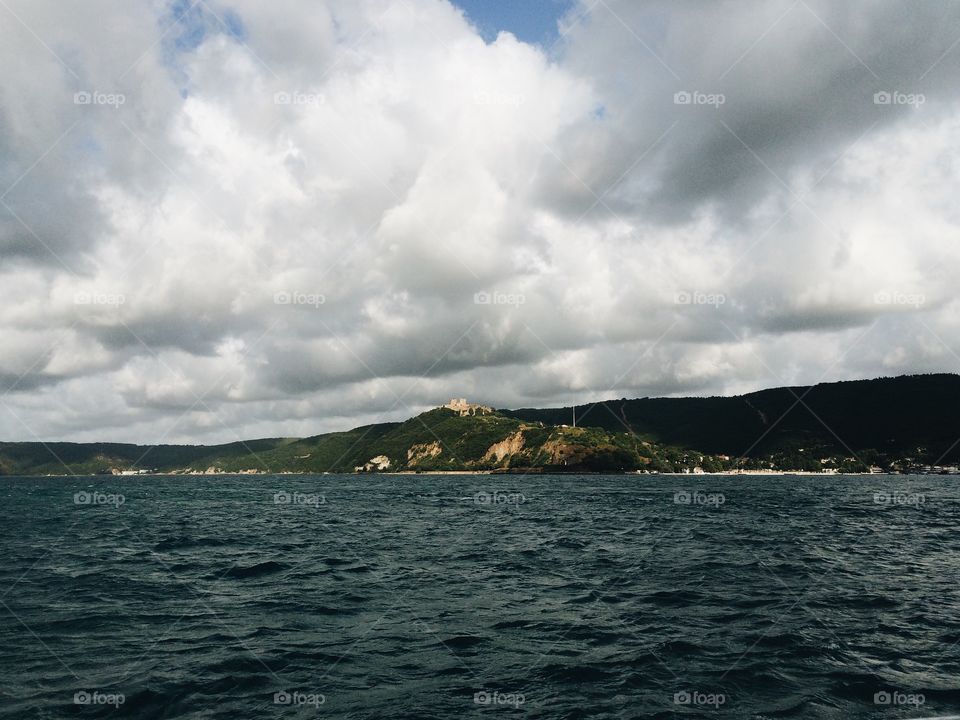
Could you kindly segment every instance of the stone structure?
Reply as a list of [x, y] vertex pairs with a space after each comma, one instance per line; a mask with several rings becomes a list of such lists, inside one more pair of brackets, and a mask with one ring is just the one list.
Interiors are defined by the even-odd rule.
[[466, 398], [453, 398], [446, 404], [441, 407], [452, 410], [462, 416], [493, 413], [493, 408], [467, 402]]

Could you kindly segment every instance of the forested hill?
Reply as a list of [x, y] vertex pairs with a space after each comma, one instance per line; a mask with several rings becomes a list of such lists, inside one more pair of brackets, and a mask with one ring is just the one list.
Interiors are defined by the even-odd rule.
[[[869, 450], [901, 457], [915, 457], [918, 453], [931, 462], [939, 460], [957, 462], [960, 452], [960, 375], [932, 374], [770, 389], [734, 397], [620, 399], [576, 407], [578, 424], [634, 433], [655, 442], [697, 449], [704, 452], [762, 457], [814, 448], [840, 455]], [[572, 407], [553, 409], [523, 409], [503, 412], [519, 419], [555, 424], [572, 422]]]

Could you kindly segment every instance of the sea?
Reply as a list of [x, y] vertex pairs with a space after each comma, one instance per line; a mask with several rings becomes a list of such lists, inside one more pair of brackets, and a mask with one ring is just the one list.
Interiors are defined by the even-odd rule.
[[330, 475], [0, 478], [0, 718], [814, 718], [871, 719], [960, 717], [960, 478], [942, 476]]

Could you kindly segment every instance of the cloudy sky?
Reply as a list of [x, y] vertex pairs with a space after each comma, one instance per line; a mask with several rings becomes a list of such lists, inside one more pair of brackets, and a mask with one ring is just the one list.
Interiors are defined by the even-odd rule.
[[558, 405], [616, 397], [736, 393], [775, 385], [960, 369], [960, 307], [954, 290], [960, 265], [960, 4], [952, 0], [744, 0], [526, 0], [519, 2], [468, 0], [0, 0], [0, 439], [208, 442], [263, 436], [304, 435], [408, 416], [458, 395], [502, 407]]

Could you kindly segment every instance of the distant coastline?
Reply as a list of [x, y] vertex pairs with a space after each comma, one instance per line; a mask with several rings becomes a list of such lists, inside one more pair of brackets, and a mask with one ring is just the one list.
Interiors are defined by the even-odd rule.
[[960, 475], [960, 472], [816, 472], [805, 470], [723, 470], [707, 473], [669, 472], [657, 472], [582, 470], [571, 471], [555, 470], [544, 471], [538, 470], [517, 470], [404, 470], [376, 472], [304, 472], [291, 470], [248, 472], [151, 472], [113, 475], [100, 473], [63, 473], [7, 475], [0, 475], [0, 480], [17, 477], [74, 478], [121, 478], [125, 479], [151, 477], [269, 477], [278, 475], [299, 476], [347, 475], [361, 477], [393, 477], [465, 475], [534, 476], [549, 475], [622, 475], [628, 477], [674, 477], [697, 478], [724, 477], [779, 477], [793, 475], [817, 477], [855, 477], [907, 475], [932, 475], [939, 476]]
[[672, 475], [747, 475], [960, 474], [960, 375], [938, 374], [821, 384], [811, 387], [777, 388], [735, 397], [619, 399], [563, 408], [500, 410], [459, 397], [402, 422], [386, 422], [304, 438], [267, 438], [216, 445], [137, 445], [118, 443], [0, 442], [0, 476], [164, 475], [215, 476], [231, 475], [352, 473], [437, 474], [634, 473]]

